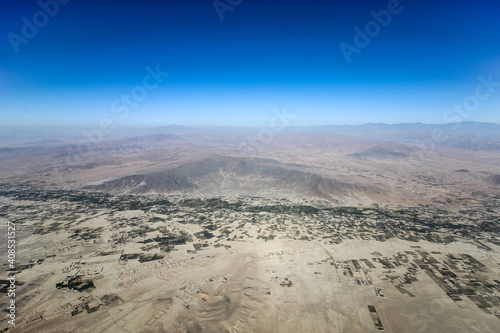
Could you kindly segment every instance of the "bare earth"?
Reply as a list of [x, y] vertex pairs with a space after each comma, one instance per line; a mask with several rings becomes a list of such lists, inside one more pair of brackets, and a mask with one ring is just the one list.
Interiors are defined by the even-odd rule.
[[500, 172], [500, 152], [431, 149], [411, 144], [388, 144], [320, 135], [278, 135], [273, 142], [258, 151], [237, 149], [232, 137], [219, 137], [202, 145], [203, 139], [191, 137], [187, 142], [156, 140], [132, 144], [122, 140], [104, 142], [100, 149], [67, 159], [69, 147], [52, 146], [2, 149], [0, 175], [0, 239], [7, 239], [8, 224], [15, 225], [16, 238], [15, 326], [8, 323], [7, 308], [9, 297], [7, 242], [0, 242], [0, 306], [5, 312], [0, 321], [0, 329], [16, 332], [446, 332], [500, 332], [500, 189], [495, 179]]

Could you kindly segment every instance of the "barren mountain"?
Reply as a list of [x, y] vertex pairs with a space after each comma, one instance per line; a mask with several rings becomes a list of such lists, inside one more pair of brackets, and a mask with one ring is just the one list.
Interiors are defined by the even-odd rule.
[[305, 167], [295, 164], [281, 163], [272, 159], [231, 157], [225, 156], [217, 156], [188, 163], [179, 167], [157, 172], [130, 175], [89, 187], [90, 188], [115, 193], [119, 192], [142, 193], [154, 192], [163, 193], [195, 193], [205, 195], [254, 195], [263, 196], [271, 194], [285, 196], [293, 196], [314, 197], [326, 199], [338, 199], [342, 197], [362, 197], [366, 198], [384, 196], [385, 191], [373, 185], [364, 185], [342, 181], [307, 171]]

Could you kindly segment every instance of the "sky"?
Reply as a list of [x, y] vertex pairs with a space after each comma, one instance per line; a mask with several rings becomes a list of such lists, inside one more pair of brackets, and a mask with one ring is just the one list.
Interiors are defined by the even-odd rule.
[[47, 0], [35, 1], [3, 0], [0, 6], [0, 127], [68, 127], [145, 126], [178, 125], [267, 126], [276, 113], [285, 111], [294, 117], [290, 124], [295, 126], [376, 123], [443, 123], [459, 121], [500, 122], [500, 3], [494, 0], [476, 1], [445, 1], [403, 0], [378, 1], [174, 0], [109, 1], [77, 0]]

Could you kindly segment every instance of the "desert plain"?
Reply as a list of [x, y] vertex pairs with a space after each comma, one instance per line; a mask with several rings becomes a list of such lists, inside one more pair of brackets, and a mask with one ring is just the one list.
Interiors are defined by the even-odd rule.
[[[478, 139], [464, 146], [462, 137], [454, 137], [431, 146], [401, 139], [401, 129], [370, 136], [301, 130], [282, 133], [263, 143], [255, 133], [240, 133], [164, 128], [155, 132], [110, 138], [96, 145], [79, 146], [72, 138], [34, 141], [13, 140], [0, 149], [0, 265], [0, 304], [4, 313], [0, 322], [0, 330], [11, 332], [431, 332], [499, 332], [500, 323], [500, 150], [495, 139]], [[15, 271], [15, 326], [9, 323], [10, 284], [8, 271]], [[15, 226], [15, 262], [8, 262], [8, 227]], [[422, 132], [408, 131], [403, 133], [409, 138]]]

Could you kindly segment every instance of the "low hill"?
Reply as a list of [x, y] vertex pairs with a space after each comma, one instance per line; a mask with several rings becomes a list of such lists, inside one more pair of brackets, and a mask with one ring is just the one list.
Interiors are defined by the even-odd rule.
[[114, 193], [148, 193], [152, 192], [173, 194], [178, 193], [188, 193], [202, 195], [234, 195], [304, 197], [313, 197], [331, 200], [336, 200], [344, 198], [379, 198], [385, 196], [385, 191], [375, 186], [347, 182], [338, 180], [304, 170], [299, 165], [282, 163], [271, 159], [217, 156], [188, 163], [179, 167], [157, 172], [130, 175], [88, 187], [89, 188]]

